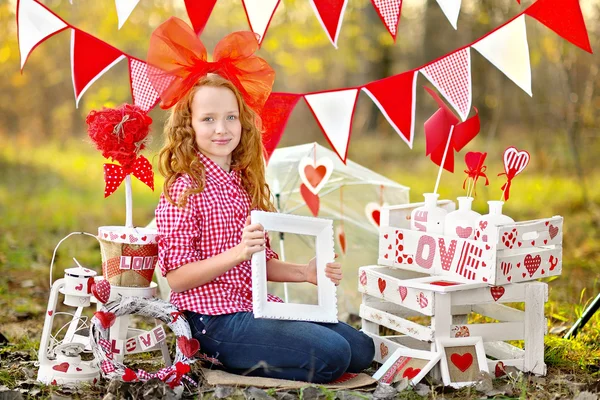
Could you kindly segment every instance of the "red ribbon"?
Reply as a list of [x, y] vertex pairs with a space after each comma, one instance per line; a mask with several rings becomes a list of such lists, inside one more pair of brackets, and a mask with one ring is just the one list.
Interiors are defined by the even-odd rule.
[[510, 189], [512, 181], [512, 180], [516, 175], [517, 170], [513, 169], [510, 169], [508, 173], [503, 172], [503, 173], [498, 174], [498, 176], [505, 175], [507, 176], [507, 183], [506, 181], [500, 189], [504, 191], [503, 192], [504, 201], [507, 201], [509, 199]]
[[153, 378], [157, 378], [168, 384], [172, 389], [181, 384], [182, 377], [188, 381], [188, 382], [194, 386], [198, 385], [194, 380], [186, 375], [190, 370], [190, 366], [182, 362], [178, 362], [173, 366], [167, 367], [160, 370], [155, 373], [149, 373], [144, 370], [139, 369], [137, 374], [141, 379], [148, 380]]
[[127, 175], [132, 174], [154, 191], [154, 176], [151, 164], [144, 156], [140, 155], [136, 160], [130, 169], [126, 169], [119, 165], [115, 164], [104, 164], [105, 196], [105, 198], [114, 193], [121, 184]]
[[480, 130], [480, 122], [477, 108], [474, 108], [476, 114], [463, 122], [461, 122], [435, 92], [428, 87], [424, 87], [427, 92], [433, 97], [440, 107], [424, 124], [426, 139], [426, 155], [431, 156], [431, 160], [438, 165], [441, 166], [442, 161], [452, 126], [454, 127], [448, 150], [443, 168], [454, 173], [454, 151], [458, 152], [478, 134]]

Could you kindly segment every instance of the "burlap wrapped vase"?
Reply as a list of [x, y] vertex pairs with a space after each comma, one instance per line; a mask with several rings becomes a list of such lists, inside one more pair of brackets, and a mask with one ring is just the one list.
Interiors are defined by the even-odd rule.
[[103, 276], [112, 285], [126, 287], [149, 287], [151, 283], [158, 256], [157, 233], [155, 229], [143, 228], [129, 228], [121, 226], [106, 226], [98, 228], [98, 236], [101, 246]]

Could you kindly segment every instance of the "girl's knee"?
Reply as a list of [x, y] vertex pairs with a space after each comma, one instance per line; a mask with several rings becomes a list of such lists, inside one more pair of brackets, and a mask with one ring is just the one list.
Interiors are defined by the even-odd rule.
[[334, 340], [328, 340], [323, 344], [327, 345], [316, 354], [316, 356], [320, 361], [320, 366], [316, 368], [312, 381], [315, 383], [326, 383], [337, 380], [339, 378], [344, 374], [350, 365], [352, 354], [352, 350], [349, 343], [341, 337], [339, 337]]

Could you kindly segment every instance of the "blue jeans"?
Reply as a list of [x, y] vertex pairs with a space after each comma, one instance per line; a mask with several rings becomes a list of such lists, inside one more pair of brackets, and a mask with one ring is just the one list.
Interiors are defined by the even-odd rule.
[[374, 343], [370, 337], [342, 322], [336, 324], [267, 319], [255, 319], [253, 313], [249, 312], [210, 316], [185, 311], [194, 338], [199, 339], [201, 352], [220, 361], [226, 370], [238, 374], [304, 381], [315, 383], [326, 383], [336, 380], [346, 372], [357, 373], [369, 367], [374, 355]]

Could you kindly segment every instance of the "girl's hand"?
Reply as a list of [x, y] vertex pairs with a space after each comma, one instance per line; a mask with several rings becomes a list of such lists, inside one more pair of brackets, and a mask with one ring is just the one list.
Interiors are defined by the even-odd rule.
[[[325, 275], [337, 286], [338, 286], [343, 277], [341, 264], [337, 262], [331, 262], [326, 264], [325, 271]], [[312, 258], [307, 265], [306, 274], [306, 281], [315, 285], [317, 284], [316, 258]], [[335, 258], [339, 257], [335, 253]]]
[[238, 260], [241, 262], [250, 260], [253, 254], [264, 250], [266, 246], [265, 232], [263, 227], [260, 223], [250, 224], [251, 220], [251, 216], [248, 216], [243, 230], [241, 242], [236, 246], [238, 253]]

